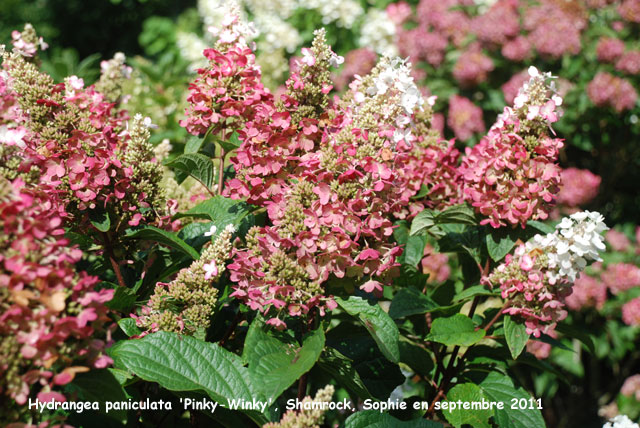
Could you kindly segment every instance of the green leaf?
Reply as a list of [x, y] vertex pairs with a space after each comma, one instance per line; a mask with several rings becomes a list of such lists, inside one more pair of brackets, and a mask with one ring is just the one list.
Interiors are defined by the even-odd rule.
[[110, 402], [127, 401], [127, 394], [119, 382], [109, 369], [100, 369], [78, 374], [74, 378], [72, 382], [65, 386], [65, 392], [77, 394], [78, 399], [84, 401], [95, 401], [100, 403], [99, 408], [100, 413], [104, 414], [123, 423], [126, 423], [127, 417], [127, 410], [111, 410], [106, 414], [105, 402]]
[[178, 156], [166, 165], [170, 167], [184, 172], [192, 176], [203, 184], [206, 188], [210, 189], [213, 183], [214, 171], [214, 166], [210, 158], [204, 155], [196, 153], [188, 153]]
[[433, 210], [425, 209], [416, 215], [411, 224], [410, 235], [415, 235], [425, 229], [428, 229], [436, 225], [436, 215]]
[[488, 290], [485, 286], [481, 285], [476, 285], [463, 290], [459, 293], [454, 296], [454, 301], [461, 301], [466, 300], [472, 297], [479, 296], [495, 296], [500, 295], [499, 290]]
[[509, 349], [514, 360], [521, 354], [530, 336], [526, 332], [526, 328], [524, 324], [515, 322], [511, 316], [506, 315], [504, 319], [504, 324], [505, 338]]
[[515, 229], [510, 229], [507, 227], [503, 227], [503, 228], [491, 230], [486, 236], [487, 249], [490, 257], [497, 262], [502, 260], [511, 250], [514, 247], [516, 242], [519, 237], [519, 231]]
[[118, 321], [119, 326], [125, 334], [129, 337], [141, 334], [142, 332], [138, 327], [134, 318], [123, 318]]
[[[465, 424], [468, 424], [475, 428], [480, 427], [492, 428], [488, 421], [493, 412], [491, 409], [465, 409], [462, 407], [457, 407], [454, 409], [443, 409], [443, 413], [445, 417], [454, 427], [458, 428]], [[448, 405], [458, 405], [457, 401], [459, 400], [463, 403], [480, 402], [485, 398], [480, 387], [472, 383], [465, 383], [463, 384], [458, 384], [448, 391], [446, 401]]]
[[469, 206], [465, 204], [461, 204], [459, 205], [451, 206], [437, 216], [437, 224], [459, 224], [474, 225], [478, 224], [475, 217], [475, 213], [473, 209]]
[[199, 253], [192, 247], [187, 244], [173, 232], [167, 231], [151, 226], [146, 226], [144, 227], [125, 234], [125, 238], [150, 240], [157, 242], [178, 250], [196, 260], [200, 257]]
[[217, 235], [229, 224], [234, 225], [241, 235], [245, 234], [248, 230], [254, 224], [255, 220], [251, 212], [251, 208], [246, 202], [235, 200], [218, 195], [200, 203], [186, 212], [176, 214], [173, 218], [192, 217], [211, 220], [217, 228]]
[[[228, 407], [228, 400], [236, 400], [243, 399], [249, 401], [253, 399], [264, 401], [263, 395], [252, 386], [249, 370], [243, 366], [240, 357], [215, 344], [201, 341], [191, 337], [168, 332], [157, 332], [146, 336], [141, 339], [121, 341], [109, 349], [109, 354], [114, 360], [114, 367], [128, 370], [144, 380], [154, 382], [171, 391], [203, 391], [213, 400]], [[268, 422], [267, 418], [257, 411], [241, 410], [260, 425]]]
[[89, 219], [93, 226], [101, 232], [105, 232], [109, 231], [111, 225], [110, 218], [107, 211], [103, 209], [93, 209], [89, 211]]
[[391, 361], [397, 363], [400, 357], [398, 345], [399, 333], [398, 329], [395, 323], [389, 316], [379, 305], [375, 304], [371, 305], [360, 297], [352, 296], [347, 300], [340, 298], [336, 298], [336, 302], [348, 313], [353, 316], [358, 318], [374, 339], [383, 355]]
[[323, 329], [317, 329], [310, 333], [303, 341], [302, 347], [293, 340], [284, 340], [284, 337], [273, 336], [261, 318], [256, 318], [250, 326], [244, 345], [243, 360], [247, 361], [249, 373], [252, 382], [266, 398], [272, 402], [298, 379], [315, 365], [323, 349], [325, 340]]
[[[494, 418], [497, 425], [501, 428], [543, 428], [546, 426], [541, 413], [537, 408], [531, 409], [529, 400], [531, 397], [524, 389], [520, 388], [516, 389], [511, 379], [499, 373], [491, 372], [479, 385], [485, 397], [489, 400], [504, 403], [504, 409], [494, 409]], [[527, 400], [527, 404], [526, 409], [521, 409], [516, 405], [514, 409], [511, 408], [513, 399], [519, 400], [523, 398]], [[537, 407], [537, 402], [536, 405], [532, 407]]]
[[416, 200], [421, 199], [425, 197], [429, 194], [429, 189], [426, 185], [422, 184], [419, 191], [413, 196], [409, 199]]
[[348, 417], [345, 423], [345, 428], [429, 428], [441, 428], [444, 426], [437, 422], [420, 419], [405, 421], [400, 420], [386, 413], [382, 413], [376, 410], [368, 410], [355, 413]]
[[417, 373], [424, 375], [429, 375], [433, 368], [434, 364], [431, 355], [423, 348], [401, 339], [399, 343], [400, 354], [401, 356], [400, 361], [408, 366]]
[[397, 292], [392, 301], [389, 310], [389, 316], [394, 319], [398, 319], [403, 317], [430, 312], [440, 307], [436, 302], [413, 287], [410, 287], [401, 289]]
[[218, 140], [218, 144], [225, 150], [225, 154], [231, 151], [240, 147], [241, 143], [238, 136], [237, 132], [234, 131], [228, 138], [226, 141]]
[[373, 397], [367, 389], [358, 373], [353, 366], [353, 361], [349, 358], [345, 356], [335, 349], [329, 347], [324, 350], [318, 362], [318, 367], [337, 381], [337, 384], [344, 387], [356, 395], [360, 398], [364, 399]]
[[116, 286], [114, 294], [113, 299], [106, 303], [106, 306], [113, 310], [125, 313], [128, 313], [135, 303], [137, 298], [136, 293], [131, 289], [126, 287]]
[[441, 212], [428, 209], [426, 209], [419, 213], [413, 220], [410, 234], [414, 235], [425, 229], [428, 229], [441, 224], [457, 224], [476, 225], [477, 223], [473, 209], [464, 203], [460, 205], [452, 206]]
[[409, 236], [404, 251], [402, 255], [402, 264], [409, 265], [414, 267], [419, 264], [424, 256], [424, 249], [426, 245], [426, 236]]
[[367, 390], [377, 399], [386, 400], [394, 389], [405, 381], [405, 377], [400, 370], [399, 366], [389, 361], [381, 352], [377, 344], [366, 329], [359, 324], [355, 324], [345, 321], [327, 332], [327, 345], [337, 350], [352, 361], [352, 365], [360, 377]]
[[204, 138], [203, 138], [196, 136], [191, 136], [187, 141], [185, 145], [184, 152], [186, 154], [194, 153], [198, 153], [201, 147], [204, 142]]
[[589, 330], [584, 331], [580, 329], [565, 323], [557, 324], [556, 330], [561, 333], [568, 337], [577, 339], [583, 344], [590, 353], [595, 355], [595, 347], [592, 339], [590, 335], [585, 332]]
[[469, 346], [474, 344], [481, 340], [485, 335], [485, 331], [481, 328], [476, 331], [472, 320], [464, 314], [457, 314], [448, 318], [438, 318], [434, 320], [432, 325], [431, 330], [426, 339], [427, 340], [444, 344], [448, 346], [454, 345], [463, 346]]
[[442, 253], [449, 252], [467, 253], [478, 263], [482, 263], [482, 258], [483, 260], [481, 249], [484, 238], [483, 233], [483, 228], [477, 227], [473, 227], [463, 226], [466, 228], [461, 231], [451, 231], [449, 232], [437, 241], [437, 250]]
[[545, 223], [538, 221], [531, 220], [527, 222], [527, 226], [529, 226], [545, 234], [552, 233], [556, 230], [555, 229], [554, 227]]

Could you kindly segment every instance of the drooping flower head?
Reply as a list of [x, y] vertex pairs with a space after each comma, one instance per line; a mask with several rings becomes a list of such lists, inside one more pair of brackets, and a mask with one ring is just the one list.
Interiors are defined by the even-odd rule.
[[524, 319], [528, 333], [537, 337], [554, 329], [556, 324], [567, 316], [565, 299], [572, 293], [571, 285], [588, 263], [601, 260], [599, 253], [605, 250], [603, 233], [607, 228], [600, 213], [584, 211], [564, 218], [555, 231], [544, 236], [536, 235], [528, 242], [517, 247], [513, 254], [506, 257], [505, 262], [496, 268], [486, 279], [489, 284], [500, 287], [503, 299], [509, 299], [510, 305], [504, 312]]
[[464, 198], [481, 214], [488, 217], [480, 222], [496, 228], [509, 224], [524, 226], [527, 220], [546, 219], [560, 185], [560, 169], [556, 163], [559, 149], [564, 145], [561, 140], [550, 135], [552, 123], [556, 122], [560, 114], [558, 108], [562, 103], [562, 99], [556, 92], [550, 73], [541, 73], [534, 67], [529, 68], [529, 81], [525, 83], [514, 100], [513, 108], [507, 107], [480, 143], [472, 148], [467, 148], [460, 167], [462, 177]]

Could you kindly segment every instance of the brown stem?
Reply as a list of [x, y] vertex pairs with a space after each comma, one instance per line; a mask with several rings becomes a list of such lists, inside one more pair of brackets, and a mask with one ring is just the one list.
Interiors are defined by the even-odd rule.
[[104, 243], [105, 249], [106, 251], [117, 279], [118, 283], [121, 287], [126, 287], [119, 265], [114, 255], [112, 246], [107, 233], [106, 232], [102, 232]]
[[243, 319], [243, 315], [241, 311], [238, 311], [228, 330], [225, 333], [222, 338], [218, 343], [221, 346], [229, 339], [237, 326], [241, 321]]
[[303, 400], [306, 394], [307, 384], [308, 372], [307, 372], [299, 379], [298, 388], [298, 392], [297, 397], [299, 401]]
[[511, 302], [510, 300], [507, 300], [504, 304], [503, 306], [496, 314], [493, 318], [484, 328], [485, 331], [488, 332], [489, 328], [499, 319], [505, 309], [510, 306]]
[[221, 146], [220, 151], [220, 158], [218, 176], [218, 194], [220, 195], [222, 194], [224, 177], [224, 164], [225, 150]]
[[437, 394], [433, 401], [431, 402], [427, 411], [425, 415], [425, 419], [430, 417], [434, 414], [435, 410], [435, 404], [441, 400], [444, 396], [444, 392], [443, 389], [439, 389]]

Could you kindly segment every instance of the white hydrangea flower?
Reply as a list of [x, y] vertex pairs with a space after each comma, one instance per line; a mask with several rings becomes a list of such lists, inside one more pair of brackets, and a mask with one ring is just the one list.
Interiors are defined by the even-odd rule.
[[193, 73], [196, 69], [205, 67], [207, 64], [207, 59], [204, 57], [203, 52], [207, 47], [207, 43], [194, 33], [178, 31], [176, 35], [176, 43], [180, 51], [182, 57], [190, 63], [189, 67]]
[[232, 234], [236, 232], [236, 230], [237, 230], [233, 224], [227, 224], [225, 227], [225, 231]]
[[624, 415], [618, 415], [603, 425], [603, 428], [640, 428], [638, 424], [633, 422], [628, 416]]
[[604, 217], [598, 212], [583, 211], [564, 218], [556, 227], [556, 231], [545, 236], [537, 235], [525, 245], [527, 253], [536, 248], [544, 250], [548, 257], [549, 279], [552, 284], [563, 277], [572, 283], [589, 262], [601, 260], [599, 253], [605, 250], [604, 237], [602, 233], [608, 229], [604, 222]]
[[397, 49], [395, 43], [396, 30], [394, 22], [388, 16], [386, 12], [372, 7], [367, 13], [361, 31], [361, 36], [359, 42], [360, 46], [365, 47], [369, 47], [381, 55], [392, 56], [397, 54]]
[[318, 11], [322, 16], [322, 23], [325, 25], [335, 22], [339, 26], [345, 28], [351, 28], [358, 17], [362, 15], [364, 12], [359, 2], [352, 0], [308, 0], [304, 1], [299, 1], [299, 6]]
[[211, 225], [210, 230], [206, 232], [205, 231], [204, 236], [209, 237], [213, 236], [217, 232], [217, 228], [216, 225]]
[[15, 129], [13, 128], [9, 128], [4, 125], [0, 127], [0, 144], [14, 145], [22, 149], [26, 148], [26, 144], [23, 139], [26, 134], [26, 129], [22, 128]]

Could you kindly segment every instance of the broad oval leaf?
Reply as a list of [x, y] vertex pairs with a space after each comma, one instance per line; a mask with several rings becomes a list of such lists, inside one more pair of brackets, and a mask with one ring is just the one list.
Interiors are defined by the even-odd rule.
[[214, 174], [214, 166], [211, 159], [203, 154], [195, 153], [186, 153], [177, 157], [166, 165], [170, 167], [184, 172], [192, 176], [199, 181], [209, 190], [212, 186]]
[[129, 233], [124, 237], [128, 238], [132, 238], [149, 240], [158, 242], [180, 251], [196, 260], [201, 256], [199, 254], [194, 248], [190, 246], [181, 239], [174, 232], [167, 231], [151, 226], [146, 226]]
[[359, 297], [355, 296], [351, 296], [347, 301], [341, 298], [336, 298], [336, 302], [348, 313], [353, 316], [358, 318], [374, 339], [383, 355], [392, 362], [396, 363], [399, 361], [400, 355], [398, 346], [399, 332], [395, 323], [387, 313], [377, 304], [373, 305]]
[[509, 349], [513, 359], [515, 359], [520, 355], [529, 339], [529, 334], [526, 333], [526, 327], [521, 323], [514, 321], [510, 315], [506, 315], [504, 319], [504, 324], [505, 338]]
[[[156, 332], [141, 339], [120, 341], [108, 350], [109, 355], [113, 358], [115, 367], [128, 370], [144, 380], [154, 382], [171, 391], [202, 391], [215, 401], [226, 407], [230, 404], [228, 400], [253, 400], [265, 401], [262, 394], [252, 384], [248, 369], [243, 366], [240, 357], [215, 344], [206, 342], [190, 337], [168, 332]], [[258, 412], [246, 410], [246, 414], [259, 424], [268, 422], [267, 418]]]
[[472, 320], [468, 317], [462, 314], [458, 314], [447, 318], [438, 318], [432, 322], [431, 330], [426, 339], [430, 341], [441, 343], [448, 346], [456, 345], [459, 346], [469, 346], [474, 344], [481, 340], [485, 335], [485, 331], [481, 329], [476, 330]]
[[389, 316], [394, 319], [402, 318], [402, 317], [430, 312], [440, 307], [438, 304], [415, 288], [411, 287], [406, 287], [397, 292], [392, 301], [389, 310]]
[[453, 404], [457, 406], [453, 409], [443, 409], [443, 413], [445, 417], [455, 428], [459, 428], [466, 424], [470, 425], [475, 428], [490, 428], [489, 419], [493, 415], [493, 410], [489, 409], [466, 409], [458, 407], [458, 401], [465, 403], [480, 402], [484, 399], [486, 401], [490, 401], [485, 398], [480, 387], [472, 383], [466, 383], [462, 384], [458, 384], [448, 391], [446, 400], [448, 405]]
[[234, 225], [241, 235], [245, 234], [254, 223], [255, 219], [251, 213], [251, 208], [246, 202], [224, 197], [219, 195], [202, 202], [184, 213], [179, 213], [174, 216], [176, 219], [184, 217], [192, 217], [211, 220], [217, 228], [217, 233], [220, 233], [226, 226], [230, 224]]
[[281, 337], [274, 337], [259, 317], [250, 326], [244, 345], [243, 359], [248, 362], [248, 371], [253, 384], [271, 403], [298, 379], [315, 365], [324, 347], [325, 337], [322, 329], [316, 329], [303, 340], [302, 347], [293, 340], [285, 340]]
[[[534, 401], [534, 406], [529, 406], [531, 396], [522, 388], [516, 388], [510, 378], [499, 373], [491, 372], [479, 385], [484, 395], [488, 400], [504, 402], [504, 409], [494, 409], [494, 418], [497, 425], [502, 428], [543, 428], [546, 426], [541, 413]], [[528, 403], [525, 409], [516, 408], [512, 409], [511, 404], [513, 399], [526, 399]]]

